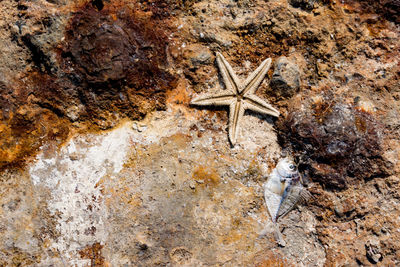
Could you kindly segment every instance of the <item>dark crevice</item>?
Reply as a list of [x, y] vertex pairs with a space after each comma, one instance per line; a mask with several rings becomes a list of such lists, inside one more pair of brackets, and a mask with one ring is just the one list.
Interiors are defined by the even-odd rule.
[[92, 3], [93, 6], [97, 8], [98, 11], [100, 11], [104, 8], [104, 4], [102, 0], [93, 0]]
[[63, 111], [58, 108], [57, 108], [50, 104], [49, 103], [37, 102], [36, 104], [40, 107], [44, 109], [47, 109], [51, 111], [59, 117], [64, 117], [65, 115]]
[[49, 60], [48, 56], [46, 56], [39, 46], [35, 44], [32, 40], [33, 38], [30, 34], [26, 34], [21, 37], [21, 39], [26, 46], [31, 52], [32, 56], [32, 59], [34, 63], [39, 69], [40, 71], [44, 72], [51, 73], [51, 69], [52, 69], [49, 63], [50, 60]]

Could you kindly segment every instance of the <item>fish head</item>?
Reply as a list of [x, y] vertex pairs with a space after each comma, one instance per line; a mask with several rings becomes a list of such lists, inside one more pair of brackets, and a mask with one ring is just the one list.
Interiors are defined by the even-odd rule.
[[296, 165], [291, 157], [285, 157], [279, 161], [276, 167], [276, 169], [280, 177], [285, 180], [290, 180], [295, 177], [298, 176], [298, 170]]

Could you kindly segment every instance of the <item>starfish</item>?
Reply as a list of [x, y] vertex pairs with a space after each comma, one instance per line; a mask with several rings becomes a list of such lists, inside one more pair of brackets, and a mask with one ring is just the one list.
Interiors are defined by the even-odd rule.
[[213, 95], [208, 95], [200, 96], [192, 100], [190, 104], [202, 106], [229, 106], [229, 128], [228, 133], [229, 139], [232, 145], [236, 144], [240, 123], [246, 109], [263, 114], [271, 115], [277, 117], [280, 115], [279, 111], [274, 108], [259, 97], [254, 94], [270, 67], [271, 63], [271, 59], [269, 58], [263, 61], [255, 71], [249, 75], [247, 79], [243, 81], [238, 78], [231, 66], [223, 56], [223, 55], [217, 52], [216, 55], [217, 63], [223, 78], [225, 85], [227, 89], [220, 93]]

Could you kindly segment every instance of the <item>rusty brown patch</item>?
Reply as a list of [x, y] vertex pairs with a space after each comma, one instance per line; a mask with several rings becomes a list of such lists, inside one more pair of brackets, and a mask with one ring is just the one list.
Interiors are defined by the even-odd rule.
[[79, 251], [80, 257], [83, 259], [90, 259], [91, 263], [91, 266], [106, 266], [105, 262], [105, 258], [102, 255], [101, 251], [104, 246], [97, 242]]
[[143, 2], [115, 1], [97, 1], [80, 2], [73, 11], [72, 16], [66, 28], [64, 40], [59, 43], [55, 52], [57, 60], [50, 60], [50, 56], [41, 50], [40, 45], [35, 42], [35, 36], [25, 35], [21, 37], [21, 42], [32, 54], [33, 71], [20, 75], [24, 78], [19, 80], [13, 86], [0, 84], [0, 168], [24, 163], [27, 158], [35, 154], [42, 145], [49, 141], [59, 145], [67, 139], [73, 125], [75, 131], [102, 130], [114, 127], [124, 118], [141, 119], [149, 112], [165, 108], [167, 92], [176, 86], [176, 78], [168, 69], [168, 52], [171, 12], [177, 12], [183, 8], [180, 4], [169, 6], [162, 1]]
[[145, 11], [151, 11], [153, 15], [153, 17], [158, 18], [163, 18], [168, 17], [172, 15], [173, 16], [182, 11], [189, 11], [194, 3], [199, 2], [201, 1], [199, 0], [149, 0], [151, 1], [143, 0], [138, 0], [140, 1], [136, 1], [140, 4], [142, 10]]
[[[10, 94], [0, 94], [1, 109], [0, 116], [0, 170], [7, 167], [12, 167], [20, 166], [31, 155], [35, 153], [44, 142], [49, 140], [58, 145], [62, 143], [67, 137], [69, 133], [69, 121], [65, 118], [61, 118], [54, 112], [46, 108], [45, 102], [43, 102], [43, 108], [38, 107], [32, 100], [34, 98], [32, 95], [28, 97], [29, 104], [20, 99], [27, 98], [26, 94], [29, 89], [19, 92], [18, 88], [12, 88]], [[33, 90], [37, 89], [34, 86]]]
[[338, 2], [345, 7], [348, 12], [355, 12], [363, 14], [367, 13], [368, 14], [376, 14], [380, 16], [380, 20], [386, 19], [393, 22], [400, 23], [400, 17], [398, 16], [398, 12], [400, 9], [400, 2], [397, 0], [384, 0], [380, 1], [368, 0], [359, 1], [351, 0], [346, 0]]
[[99, 10], [89, 3], [75, 13], [66, 31], [66, 42], [60, 46], [60, 59], [63, 70], [75, 84], [80, 100], [86, 108], [86, 115], [94, 120], [101, 128], [108, 127], [108, 123], [104, 125], [100, 122], [114, 119], [117, 114], [135, 119], [139, 119], [152, 110], [165, 108], [166, 92], [175, 86], [175, 78], [166, 70], [167, 58], [168, 35], [171, 31], [166, 24], [154, 18], [154, 13], [135, 11], [125, 6], [121, 6], [118, 1], [105, 4], [103, 8]]
[[293, 108], [285, 118], [280, 118], [277, 123], [279, 141], [283, 147], [291, 148], [301, 160], [300, 168], [314, 180], [319, 182], [325, 186], [335, 188], [346, 188], [348, 184], [379, 176], [388, 176], [391, 172], [391, 164], [382, 157], [382, 146], [384, 127], [372, 114], [361, 111], [355, 106], [344, 103], [342, 99], [329, 94], [320, 98], [308, 101], [304, 109]]
[[257, 267], [286, 267], [295, 266], [287, 260], [282, 256], [270, 251], [264, 251], [259, 253], [256, 255], [252, 264], [252, 266]]

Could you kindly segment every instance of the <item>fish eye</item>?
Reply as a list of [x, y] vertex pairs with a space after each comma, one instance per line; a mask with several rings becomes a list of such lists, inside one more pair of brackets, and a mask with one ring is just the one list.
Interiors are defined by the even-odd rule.
[[296, 167], [294, 166], [296, 165], [290, 164], [289, 167], [290, 170], [295, 170]]

